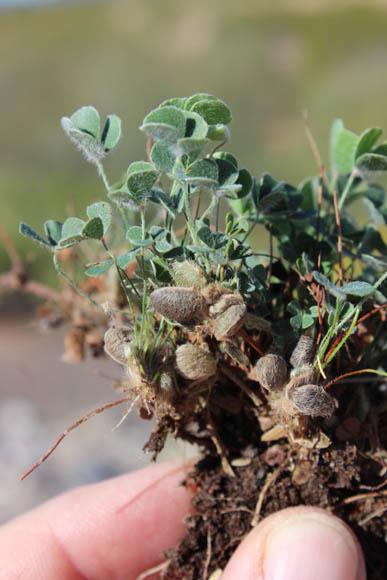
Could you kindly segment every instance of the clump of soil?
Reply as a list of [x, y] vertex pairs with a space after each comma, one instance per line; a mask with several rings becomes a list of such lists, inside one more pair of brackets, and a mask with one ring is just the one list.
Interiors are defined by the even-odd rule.
[[[178, 546], [169, 550], [165, 554], [170, 563], [163, 577], [169, 580], [209, 578], [215, 570], [224, 568], [235, 550], [248, 532], [263, 518], [283, 508], [302, 504], [316, 506], [327, 509], [347, 522], [358, 536], [366, 557], [368, 577], [376, 580], [385, 578], [387, 569], [385, 542], [385, 535], [387, 527], [386, 492], [377, 489], [382, 482], [380, 475], [380, 464], [360, 454], [353, 445], [347, 443], [334, 446], [323, 451], [292, 449], [288, 443], [282, 442], [258, 448], [251, 446], [245, 448], [240, 459], [232, 462], [236, 477], [232, 478], [225, 474], [218, 460], [209, 454], [200, 461], [184, 483], [194, 494], [192, 504], [194, 513], [186, 518], [187, 533]], [[208, 575], [203, 576], [204, 569]]]
[[[338, 407], [330, 418], [304, 417], [293, 418], [286, 430], [278, 424], [280, 418], [272, 399], [272, 393], [266, 393], [257, 382], [250, 380], [236, 364], [229, 362], [225, 356], [216, 381], [205, 392], [205, 407], [198, 405], [184, 412], [185, 396], [174, 401], [175, 417], [162, 415], [145, 449], [158, 454], [168, 433], [202, 445], [203, 455], [183, 484], [193, 493], [193, 513], [186, 518], [187, 533], [177, 546], [168, 550], [165, 555], [170, 562], [161, 575], [167, 580], [191, 580], [209, 578], [215, 571], [224, 569], [231, 556], [247, 533], [265, 517], [283, 508], [300, 505], [313, 505], [330, 511], [348, 523], [356, 534], [364, 550], [369, 579], [386, 578], [387, 568], [386, 538], [387, 522], [386, 456], [383, 452], [387, 428], [381, 417], [378, 426], [371, 412], [361, 422], [356, 411], [361, 403], [351, 384], [336, 383], [329, 390]], [[382, 398], [381, 390], [372, 385], [374, 402]], [[247, 346], [244, 351], [254, 360], [254, 355]]]

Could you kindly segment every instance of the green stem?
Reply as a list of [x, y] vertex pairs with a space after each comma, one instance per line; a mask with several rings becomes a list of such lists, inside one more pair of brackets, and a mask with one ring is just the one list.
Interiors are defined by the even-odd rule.
[[245, 242], [251, 234], [254, 229], [258, 223], [255, 219], [253, 223], [245, 235], [241, 242], [241, 244], [244, 244]]
[[210, 203], [207, 208], [203, 213], [201, 216], [201, 220], [202, 222], [204, 218], [212, 212], [216, 204], [217, 200], [216, 196], [214, 195], [212, 198]]
[[360, 308], [357, 308], [355, 315], [351, 324], [348, 330], [342, 339], [324, 363], [322, 363], [322, 367], [323, 369], [328, 365], [345, 343], [351, 334], [353, 330], [356, 325], [358, 318], [360, 314]]
[[336, 306], [335, 315], [333, 323], [328, 330], [321, 343], [318, 351], [317, 356], [314, 366], [317, 367], [318, 365], [318, 361], [317, 359], [322, 360], [328, 347], [330, 340], [337, 330], [337, 326], [339, 315], [340, 310], [342, 303], [338, 298], [336, 301]]
[[[108, 247], [104, 238], [101, 238], [101, 242], [104, 248], [109, 255], [112, 259], [116, 268], [117, 273], [119, 277], [121, 285], [125, 294], [127, 301], [131, 314], [133, 322], [133, 327], [135, 338], [136, 345], [138, 345], [138, 335], [136, 319], [135, 313], [132, 301], [127, 289], [122, 273], [124, 273], [130, 283], [132, 284], [130, 279], [127, 277], [125, 272], [120, 267], [117, 262], [116, 258], [113, 254]], [[137, 294], [139, 294], [133, 285], [132, 286]]]
[[383, 282], [387, 277], [387, 272], [385, 272], [378, 280], [373, 286], [374, 289], [377, 289]]
[[[149, 341], [149, 326], [146, 306], [147, 298], [147, 287], [145, 267], [145, 249], [143, 245], [141, 248], [141, 264], [143, 280], [142, 312], [141, 321], [140, 333], [141, 337], [144, 337], [144, 342], [143, 349], [145, 353], [147, 349]], [[146, 237], [146, 231], [145, 210], [142, 204], [140, 208], [141, 226], [141, 231], [142, 241], [144, 241]]]
[[[107, 193], [110, 193], [111, 189], [111, 187], [108, 180], [102, 164], [100, 161], [97, 161], [96, 164], [98, 171], [99, 176], [101, 177], [105, 187]], [[129, 227], [129, 221], [124, 209], [121, 204], [117, 203], [116, 202], [116, 206], [117, 206], [122, 218], [124, 223], [125, 229], [126, 231]]]
[[90, 303], [99, 308], [104, 308], [95, 301], [85, 292], [80, 288], [77, 284], [62, 268], [58, 260], [56, 255], [54, 253], [53, 257], [53, 261], [55, 269], [60, 275], [64, 277], [74, 290], [79, 294], [88, 300]]
[[345, 187], [342, 193], [339, 201], [338, 206], [339, 211], [341, 211], [344, 205], [347, 196], [352, 186], [354, 180], [358, 175], [358, 169], [354, 168], [348, 179]]
[[200, 245], [200, 242], [197, 236], [195, 227], [193, 221], [191, 207], [188, 190], [188, 188], [184, 183], [183, 187], [183, 191], [185, 211], [186, 216], [187, 220], [187, 225], [194, 245]]
[[[363, 305], [370, 297], [370, 295], [366, 295], [360, 300], [355, 310], [350, 312], [343, 318], [339, 324], [337, 324], [339, 311], [342, 303], [337, 299], [336, 306], [336, 310], [334, 323], [332, 325], [325, 336], [320, 346], [318, 353], [318, 358], [322, 361], [331, 339], [333, 335], [338, 333], [345, 324], [353, 317], [354, 317], [350, 327], [343, 338], [331, 354], [328, 359], [323, 365], [324, 369], [344, 344], [349, 337], [352, 331], [355, 326]], [[385, 272], [372, 287], [376, 290], [380, 286], [387, 277], [387, 272]], [[319, 366], [316, 359], [315, 367]]]
[[214, 196], [216, 199], [216, 232], [220, 231], [219, 230], [219, 226], [220, 210], [220, 198], [218, 198], [215, 196]]
[[102, 163], [99, 161], [97, 161], [96, 164], [98, 171], [99, 176], [102, 178], [103, 182], [108, 193], [109, 193], [111, 188], [105, 172]]
[[225, 140], [219, 143], [212, 151], [209, 155], [210, 156], [207, 156], [211, 158], [217, 150], [221, 148], [221, 147], [227, 143], [227, 139], [225, 139]]

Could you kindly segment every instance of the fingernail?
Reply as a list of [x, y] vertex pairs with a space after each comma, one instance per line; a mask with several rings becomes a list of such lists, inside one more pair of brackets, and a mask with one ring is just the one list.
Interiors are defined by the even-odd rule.
[[266, 539], [263, 566], [263, 572], [264, 580], [328, 580], [358, 580], [363, 577], [361, 570], [362, 564], [357, 546], [349, 530], [337, 519], [322, 512], [320, 513], [302, 514], [292, 517], [269, 533]]

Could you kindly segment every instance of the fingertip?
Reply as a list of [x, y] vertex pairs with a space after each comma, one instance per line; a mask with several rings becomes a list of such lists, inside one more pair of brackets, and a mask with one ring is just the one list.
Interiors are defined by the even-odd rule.
[[3, 571], [6, 578], [54, 578], [60, 580], [75, 578], [135, 578], [143, 571], [160, 562], [162, 552], [173, 545], [184, 533], [183, 517], [189, 512], [190, 494], [181, 484], [192, 465], [173, 462], [154, 465], [136, 472], [99, 483], [79, 488], [55, 498], [32, 511], [23, 515], [0, 528], [0, 560], [4, 562]]
[[247, 580], [313, 580], [366, 580], [366, 575], [363, 554], [355, 536], [348, 526], [341, 520], [322, 509], [304, 506], [282, 510], [268, 517], [252, 530], [233, 555], [222, 576], [222, 580], [236, 580], [240, 578]]

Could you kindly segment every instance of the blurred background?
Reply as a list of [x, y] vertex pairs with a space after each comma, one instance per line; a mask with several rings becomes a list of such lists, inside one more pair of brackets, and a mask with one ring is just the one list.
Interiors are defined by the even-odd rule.
[[[331, 122], [340, 116], [348, 128], [358, 132], [371, 125], [387, 128], [387, 39], [387, 0], [259, 0], [197, 0], [185, 3], [180, 0], [117, 0], [93, 2], [0, 0], [0, 90], [1, 112], [0, 137], [0, 224], [16, 251], [28, 261], [31, 274], [45, 283], [57, 285], [48, 253], [17, 234], [21, 218], [39, 231], [49, 217], [64, 221], [71, 205], [80, 215], [87, 204], [104, 198], [104, 190], [93, 166], [85, 162], [61, 130], [59, 119], [85, 104], [93, 104], [103, 116], [115, 112], [123, 121], [123, 137], [116, 151], [104, 164], [111, 181], [117, 180], [131, 161], [145, 158], [145, 138], [137, 129], [146, 113], [166, 98], [202, 92], [214, 93], [233, 108], [232, 139], [229, 150], [236, 153], [241, 165], [258, 175], [265, 170], [295, 185], [305, 176], [318, 172], [305, 136], [302, 111], [308, 109], [310, 123], [324, 160], [328, 165], [328, 139]], [[115, 398], [108, 377], [120, 376], [118, 366], [105, 360], [89, 360], [75, 367], [61, 362], [64, 328], [44, 333], [34, 320], [35, 302], [25, 296], [0, 296], [0, 522], [69, 487], [118, 474], [150, 461], [140, 452], [152, 426], [132, 415], [117, 431], [110, 432], [121, 416], [119, 408], [100, 415], [70, 434], [51, 459], [23, 483], [17, 478], [41, 455], [63, 429], [92, 408]], [[11, 263], [3, 241], [0, 245], [0, 272], [6, 272]], [[184, 457], [191, 451], [171, 445], [165, 455]]]

